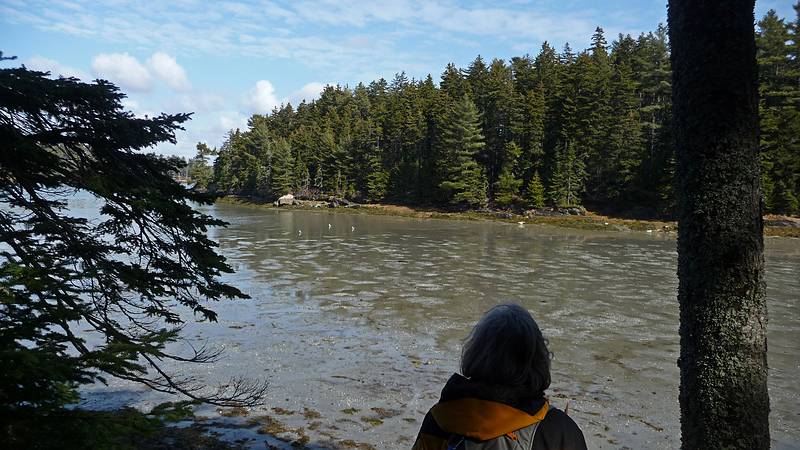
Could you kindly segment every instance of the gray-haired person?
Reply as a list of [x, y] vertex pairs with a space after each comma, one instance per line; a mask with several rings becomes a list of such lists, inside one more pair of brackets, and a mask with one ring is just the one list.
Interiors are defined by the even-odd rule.
[[522, 449], [549, 450], [584, 450], [586, 446], [583, 434], [575, 422], [562, 411], [550, 405], [544, 394], [550, 383], [550, 352], [538, 326], [528, 311], [519, 305], [507, 304], [494, 307], [476, 324], [463, 346], [461, 358], [461, 374], [454, 374], [443, 388], [440, 400], [426, 415], [412, 450]]

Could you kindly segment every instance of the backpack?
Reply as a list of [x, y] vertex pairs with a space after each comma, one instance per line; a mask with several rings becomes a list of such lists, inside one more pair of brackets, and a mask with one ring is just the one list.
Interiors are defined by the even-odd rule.
[[538, 422], [502, 436], [492, 439], [484, 441], [474, 441], [463, 436], [456, 435], [452, 435], [448, 441], [446, 449], [449, 450], [532, 450], [536, 432], [541, 422]]

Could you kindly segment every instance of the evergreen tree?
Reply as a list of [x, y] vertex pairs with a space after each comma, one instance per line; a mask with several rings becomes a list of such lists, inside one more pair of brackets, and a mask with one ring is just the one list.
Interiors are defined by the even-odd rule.
[[304, 193], [308, 191], [311, 185], [310, 174], [307, 166], [301, 158], [299, 154], [293, 157], [290, 153], [289, 157], [294, 161], [294, 165], [292, 173], [293, 185], [293, 192], [302, 192]]
[[313, 182], [313, 186], [317, 189], [322, 189], [324, 185], [324, 180], [321, 166], [322, 165], [318, 166], [315, 174]]
[[425, 80], [420, 83], [419, 89], [418, 106], [423, 111], [419, 118], [420, 124], [420, 140], [418, 144], [418, 169], [416, 201], [420, 203], [429, 203], [435, 200], [435, 193], [438, 189], [439, 181], [437, 177], [438, 172], [436, 167], [438, 158], [437, 138], [440, 124], [439, 120], [442, 116], [443, 108], [442, 94], [434, 84], [432, 77], [428, 75]]
[[505, 152], [507, 159], [502, 167], [500, 175], [495, 183], [494, 192], [494, 204], [501, 207], [511, 206], [517, 196], [522, 185], [522, 181], [515, 176], [513, 169], [517, 164], [515, 163], [521, 154], [521, 150], [517, 144], [513, 142], [509, 142], [506, 146]]
[[246, 180], [242, 190], [250, 195], [261, 197], [270, 195], [271, 187], [273, 142], [269, 125], [264, 116], [256, 115], [249, 120], [249, 131], [241, 134], [240, 162], [246, 175]]
[[559, 114], [562, 96], [561, 87], [563, 80], [564, 65], [557, 54], [555, 49], [545, 41], [542, 45], [540, 52], [536, 57], [533, 64], [537, 82], [541, 88], [544, 99], [544, 126], [542, 147], [546, 164], [552, 163], [559, 132]]
[[293, 175], [296, 170], [289, 144], [285, 139], [281, 138], [274, 142], [272, 146], [271, 165], [271, 173], [269, 183], [269, 188], [270, 194], [274, 197], [279, 197], [285, 194], [290, 193], [295, 185], [295, 180]]
[[204, 143], [198, 143], [196, 147], [197, 149], [197, 155], [189, 161], [187, 167], [187, 175], [190, 182], [194, 183], [195, 188], [203, 190], [207, 188], [212, 179], [212, 167], [208, 164], [207, 157], [216, 153]]
[[467, 94], [453, 104], [443, 126], [441, 141], [443, 156], [443, 172], [447, 174], [445, 179], [439, 187], [447, 193], [450, 203], [476, 207], [485, 205], [487, 200], [486, 191], [486, 179], [483, 171], [475, 159], [484, 146], [484, 139], [480, 131], [480, 125], [478, 111], [469, 96]]
[[533, 176], [527, 187], [525, 194], [525, 200], [528, 206], [535, 208], [543, 208], [545, 205], [545, 191], [544, 186], [537, 170]]
[[517, 177], [527, 182], [532, 178], [533, 173], [542, 169], [545, 163], [545, 133], [546, 107], [543, 83], [538, 83], [533, 89], [517, 95], [517, 100], [511, 122], [511, 132], [521, 148], [521, 153], [515, 166], [515, 173]]
[[671, 73], [666, 28], [660, 24], [655, 33], [642, 34], [637, 40], [634, 55], [631, 61], [635, 76], [640, 87], [638, 95], [641, 99], [639, 110], [640, 123], [642, 127], [642, 160], [638, 176], [638, 189], [640, 201], [657, 205], [658, 209], [667, 213], [674, 211], [676, 206], [675, 183], [675, 155], [671, 127]]
[[379, 202], [385, 198], [389, 183], [389, 175], [377, 157], [373, 157], [370, 162], [370, 169], [367, 181], [367, 186], [366, 199], [370, 202]]
[[588, 73], [586, 67], [592, 62], [586, 52], [575, 57], [567, 44], [562, 58], [565, 63], [570, 64], [565, 70], [564, 77], [560, 92], [561, 95], [557, 121], [558, 127], [557, 140], [553, 149], [548, 186], [548, 196], [551, 203], [558, 207], [578, 205], [581, 203], [581, 194], [584, 190], [584, 183], [586, 179], [586, 163], [592, 143], [585, 139], [591, 128], [591, 113], [588, 108], [591, 103], [585, 95], [581, 94], [585, 83], [583, 77]]
[[251, 193], [255, 185], [256, 173], [254, 165], [256, 159], [246, 150], [246, 136], [237, 128], [229, 132], [219, 151], [218, 157], [214, 164], [214, 182], [217, 192], [229, 194]]
[[[160, 392], [175, 393], [221, 405], [251, 405], [259, 402], [265, 388], [234, 381], [219, 389], [209, 389], [168, 369], [166, 362], [207, 363], [216, 360], [217, 353], [200, 348], [184, 353], [175, 345], [189, 310], [196, 318], [215, 321], [217, 316], [210, 306], [218, 300], [247, 298], [242, 292], [220, 280], [221, 275], [232, 271], [207, 235], [207, 228], [226, 224], [194, 209], [194, 205], [210, 205], [216, 197], [176, 183], [171, 174], [180, 171], [181, 160], [140, 152], [162, 142], [175, 142], [175, 133], [190, 117], [189, 113], [140, 118], [123, 109], [124, 93], [102, 79], [88, 85], [74, 78], [49, 79], [49, 73], [19, 68], [0, 69], [0, 134], [6, 137], [0, 157], [0, 281], [0, 393], [0, 415], [4, 422], [26, 416], [59, 417], [65, 404], [76, 402], [78, 386], [112, 377], [138, 382]], [[78, 191], [97, 200], [96, 223], [69, 209], [68, 202]], [[13, 432], [2, 439], [14, 449], [13, 440], [19, 437]]]
[[576, 206], [581, 204], [581, 194], [585, 177], [585, 166], [583, 160], [575, 151], [575, 144], [569, 141], [564, 141], [556, 152], [556, 157], [555, 166], [551, 177], [548, 195], [552, 203], [556, 206], [561, 207]]
[[579, 125], [576, 129], [574, 139], [578, 152], [585, 158], [587, 177], [585, 184], [586, 195], [593, 201], [605, 201], [609, 200], [608, 185], [613, 177], [615, 158], [611, 153], [611, 134], [614, 124], [616, 111], [612, 111], [611, 96], [612, 67], [607, 50], [607, 42], [602, 28], [597, 27], [592, 39], [592, 45], [589, 51], [578, 55], [573, 81], [576, 85], [574, 93], [576, 97], [576, 112]]
[[502, 60], [496, 59], [487, 67], [480, 55], [469, 67], [465, 72], [467, 81], [471, 89], [472, 95], [481, 118], [482, 131], [485, 141], [484, 149], [478, 156], [479, 161], [485, 169], [490, 187], [489, 196], [493, 198], [494, 194], [493, 190], [495, 185], [508, 157], [505, 153], [507, 142], [511, 140], [511, 121], [515, 111], [516, 101], [511, 70]]
[[637, 94], [638, 87], [635, 81], [629, 60], [631, 55], [617, 47], [615, 54], [615, 58], [610, 86], [610, 107], [613, 112], [607, 121], [607, 129], [605, 177], [602, 187], [604, 200], [614, 202], [622, 201], [624, 197], [632, 197], [637, 195], [635, 184], [643, 157], [641, 145], [641, 128], [639, 120], [639, 100]]

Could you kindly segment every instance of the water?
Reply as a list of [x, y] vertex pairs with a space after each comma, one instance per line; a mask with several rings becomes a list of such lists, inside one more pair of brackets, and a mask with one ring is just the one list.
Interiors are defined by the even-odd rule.
[[[674, 237], [633, 233], [603, 233], [484, 222], [465, 222], [312, 212], [268, 210], [222, 204], [207, 209], [232, 225], [213, 234], [236, 271], [228, 280], [252, 296], [250, 301], [219, 303], [220, 323], [190, 323], [185, 335], [226, 348], [226, 359], [214, 365], [182, 368], [212, 383], [242, 374], [269, 379], [268, 407], [250, 414], [270, 413], [289, 427], [304, 427], [314, 448], [328, 448], [347, 439], [385, 449], [410, 448], [425, 411], [434, 404], [446, 379], [457, 369], [461, 341], [481, 314], [496, 303], [515, 301], [530, 309], [540, 325], [554, 354], [551, 402], [570, 413], [583, 430], [590, 448], [677, 448], [679, 444], [678, 405], [676, 258]], [[794, 376], [800, 368], [800, 318], [798, 314], [800, 286], [800, 240], [768, 238], [766, 255], [770, 322], [768, 327], [773, 448], [800, 448], [799, 389]], [[166, 398], [116, 380], [108, 387], [87, 389], [85, 405], [100, 406], [127, 403], [146, 408]], [[322, 414], [320, 419], [302, 417], [304, 407]], [[253, 435], [253, 448], [263, 448], [263, 436]], [[288, 410], [288, 414], [275, 416], [269, 409], [276, 406]], [[233, 430], [225, 435], [244, 437], [245, 430]]]

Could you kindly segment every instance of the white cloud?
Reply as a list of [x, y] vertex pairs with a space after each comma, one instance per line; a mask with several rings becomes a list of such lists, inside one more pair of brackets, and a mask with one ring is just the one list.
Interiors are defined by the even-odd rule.
[[149, 59], [147, 63], [152, 72], [159, 78], [167, 83], [171, 88], [178, 90], [186, 90], [190, 87], [185, 70], [177, 62], [175, 58], [163, 52], [155, 52]]
[[146, 65], [140, 63], [138, 59], [126, 53], [97, 54], [91, 63], [92, 71], [96, 76], [107, 79], [118, 84], [122, 87], [134, 91], [150, 91], [153, 86], [154, 77], [164, 82], [173, 89], [183, 91], [190, 90], [190, 85], [185, 70], [177, 62], [175, 58], [164, 52], [156, 52], [147, 60]]
[[136, 91], [146, 91], [152, 89], [152, 77], [147, 68], [140, 63], [136, 58], [126, 53], [101, 54], [94, 57], [91, 65], [93, 73], [97, 76], [119, 84], [121, 87]]
[[288, 101], [295, 106], [299, 104], [303, 101], [309, 102], [317, 98], [321, 93], [327, 84], [328, 83], [314, 82], [310, 82], [299, 89], [290, 95]]
[[296, 91], [287, 97], [279, 98], [276, 93], [274, 85], [268, 80], [259, 80], [255, 85], [248, 93], [243, 102], [244, 105], [250, 112], [258, 114], [270, 114], [274, 108], [290, 103], [295, 107], [303, 101], [309, 102], [319, 97], [327, 83], [317, 82], [311, 82], [306, 84]]
[[276, 96], [274, 87], [270, 81], [266, 80], [259, 80], [254, 87], [249, 93], [244, 103], [252, 112], [262, 114], [268, 114], [276, 107], [280, 106], [281, 102]]
[[166, 100], [164, 105], [167, 110], [174, 111], [202, 113], [217, 111], [225, 107], [226, 102], [225, 97], [216, 93], [193, 90], [192, 92], [186, 93]]
[[215, 127], [212, 128], [216, 133], [221, 134], [227, 133], [229, 131], [236, 128], [245, 129], [247, 125], [248, 118], [237, 111], [226, 111], [219, 114], [218, 122]]
[[37, 55], [35, 55], [27, 59], [23, 64], [30, 69], [40, 71], [46, 71], [50, 72], [52, 76], [56, 77], [61, 76], [78, 78], [85, 81], [89, 81], [91, 78], [89, 74], [79, 69], [63, 65], [54, 60]]

